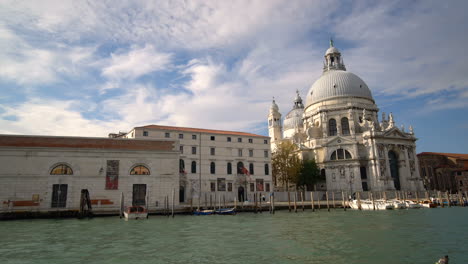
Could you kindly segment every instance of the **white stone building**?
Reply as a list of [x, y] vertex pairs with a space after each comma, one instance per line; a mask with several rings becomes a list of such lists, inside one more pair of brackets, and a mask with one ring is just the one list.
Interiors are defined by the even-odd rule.
[[[179, 180], [178, 161], [180, 156], [178, 141], [172, 140], [113, 139], [105, 138], [0, 135], [0, 213], [28, 212], [79, 211], [81, 196], [81, 190], [88, 189], [94, 212], [119, 212], [121, 197], [123, 192], [125, 206], [136, 205], [146, 205], [151, 210], [162, 208], [164, 200], [179, 189]], [[176, 196], [174, 204], [179, 204]]]
[[[140, 127], [136, 127], [127, 133], [117, 134], [111, 134], [112, 137], [118, 137], [144, 139], [165, 139], [179, 141], [180, 158], [179, 162], [180, 180], [180, 189], [179, 198], [180, 202], [191, 203], [195, 206], [201, 200], [202, 206], [211, 194], [213, 199], [215, 194], [220, 198], [232, 201], [235, 197], [239, 202], [247, 199], [252, 200], [253, 192], [272, 192], [270, 137], [241, 132], [215, 130], [194, 128], [153, 125]], [[201, 183], [201, 195], [199, 193]]]
[[312, 85], [308, 93], [305, 106], [298, 92], [295, 99], [293, 108], [286, 116], [281, 127], [281, 115], [274, 99], [270, 109], [268, 118], [272, 152], [279, 141], [286, 140], [291, 140], [297, 144], [300, 150], [298, 154], [304, 159], [315, 159], [326, 179], [326, 189], [332, 191], [345, 190], [350, 192], [363, 191], [405, 190], [410, 191], [423, 190], [423, 185], [419, 172], [416, 151], [416, 140], [412, 127], [406, 132], [403, 126], [399, 129], [395, 124], [393, 115], [382, 113], [382, 119], [378, 119], [378, 108], [367, 85], [362, 79], [346, 70], [341, 54], [331, 40], [330, 47], [326, 52], [322, 76]]

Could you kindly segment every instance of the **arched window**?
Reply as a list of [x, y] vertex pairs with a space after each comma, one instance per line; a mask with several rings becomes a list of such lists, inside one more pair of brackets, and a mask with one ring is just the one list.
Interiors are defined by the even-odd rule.
[[196, 161], [192, 161], [191, 166], [191, 173], [196, 173], [197, 167]]
[[237, 165], [237, 174], [244, 174], [243, 167], [244, 169], [244, 166], [242, 162], [238, 162]]
[[266, 164], [264, 166], [265, 175], [269, 175], [269, 166], [270, 165]]
[[179, 172], [181, 173], [185, 173], [185, 163], [183, 159], [180, 159], [179, 162]]
[[334, 119], [330, 119], [329, 122], [329, 136], [336, 136], [337, 134], [337, 127], [336, 120]]
[[142, 165], [138, 165], [134, 167], [133, 167], [131, 171], [130, 170], [130, 175], [150, 175], [150, 172], [148, 168]]
[[349, 123], [348, 118], [344, 117], [341, 119], [342, 135], [350, 135]]
[[216, 172], [215, 173], [216, 167], [215, 169], [215, 164], [216, 163], [212, 162], [210, 164], [210, 172], [211, 174], [215, 174]]
[[254, 165], [255, 164], [251, 163], [249, 165], [249, 172], [252, 176], [254, 173]]
[[61, 164], [56, 166], [51, 170], [50, 174], [53, 175], [73, 175], [73, 171], [69, 166], [64, 164]]
[[232, 174], [232, 165], [229, 161], [227, 164], [227, 174], [230, 174], [228, 175]]
[[338, 149], [331, 154], [330, 160], [339, 160], [348, 159], [352, 159], [352, 157], [349, 151], [345, 150], [340, 148], [341, 149]]

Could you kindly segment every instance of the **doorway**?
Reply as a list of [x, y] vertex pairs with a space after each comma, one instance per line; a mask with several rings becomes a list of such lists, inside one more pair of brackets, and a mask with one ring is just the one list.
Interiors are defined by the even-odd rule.
[[392, 150], [388, 152], [388, 155], [390, 167], [391, 176], [394, 182], [395, 189], [397, 190], [401, 190], [400, 180], [399, 175], [398, 161], [398, 157], [396, 153]]
[[241, 185], [238, 189], [238, 201], [240, 202], [244, 202], [245, 198], [243, 197], [245, 197], [244, 194], [245, 196], [244, 191], [244, 189]]
[[52, 196], [52, 200], [51, 207], [54, 208], [64, 208], [66, 207], [67, 195], [68, 185], [66, 184], [53, 184]]
[[145, 206], [146, 204], [146, 184], [133, 184], [133, 190], [132, 205], [135, 206]]
[[185, 201], [185, 190], [184, 186], [180, 186], [179, 193], [179, 201], [180, 203], [184, 203]]

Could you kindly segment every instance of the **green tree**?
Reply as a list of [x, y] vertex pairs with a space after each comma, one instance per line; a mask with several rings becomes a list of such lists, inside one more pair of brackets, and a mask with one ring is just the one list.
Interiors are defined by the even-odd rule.
[[301, 171], [302, 166], [302, 162], [296, 153], [298, 149], [296, 145], [290, 141], [283, 141], [277, 145], [276, 149], [272, 156], [272, 174], [275, 186], [281, 185], [286, 187], [286, 190], [289, 190], [290, 183], [296, 184], [299, 175]]
[[313, 186], [319, 182], [325, 180], [325, 178], [321, 175], [320, 170], [317, 165], [315, 161], [316, 160], [304, 160], [302, 163], [301, 169], [296, 181], [296, 185], [298, 189], [299, 188], [303, 190], [313, 190]]

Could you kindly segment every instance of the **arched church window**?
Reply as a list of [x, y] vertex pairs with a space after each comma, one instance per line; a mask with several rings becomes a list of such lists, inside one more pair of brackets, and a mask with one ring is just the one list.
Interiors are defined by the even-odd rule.
[[340, 148], [333, 152], [330, 157], [330, 160], [339, 160], [348, 159], [352, 159], [350, 152], [344, 149]]
[[229, 161], [227, 164], [227, 174], [232, 174], [232, 165]]
[[337, 134], [337, 124], [335, 119], [330, 119], [329, 122], [329, 136], [336, 136]]
[[197, 167], [196, 161], [192, 161], [191, 166], [191, 173], [196, 173]]
[[349, 123], [348, 118], [344, 117], [341, 119], [342, 135], [350, 135]]
[[73, 175], [73, 170], [67, 165], [63, 164], [59, 164], [52, 169], [50, 173], [52, 175]]
[[130, 175], [150, 175], [150, 172], [148, 168], [142, 165], [137, 165], [132, 168], [130, 172]]
[[212, 162], [210, 164], [210, 172], [211, 174], [215, 174], [215, 169], [216, 171], [215, 167], [215, 163], [213, 162]]

